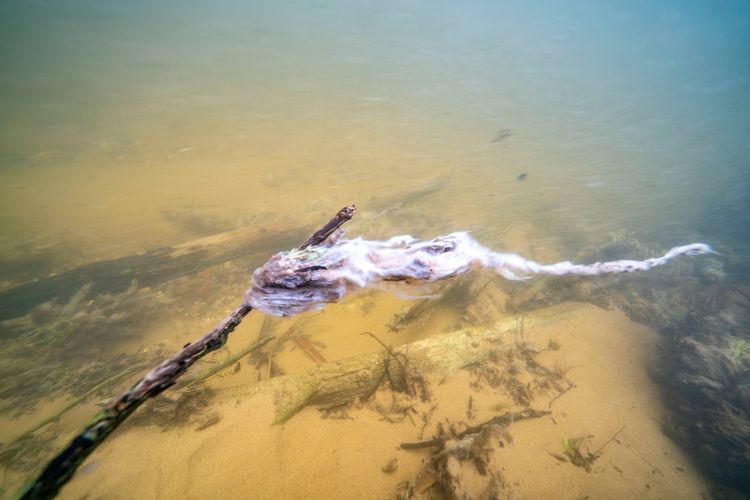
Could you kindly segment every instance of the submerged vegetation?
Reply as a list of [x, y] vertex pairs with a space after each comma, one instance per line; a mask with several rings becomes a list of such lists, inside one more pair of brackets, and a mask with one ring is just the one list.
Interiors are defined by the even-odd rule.
[[[512, 311], [526, 311], [567, 300], [586, 301], [605, 307], [618, 307], [632, 319], [653, 327], [663, 335], [658, 360], [650, 368], [650, 374], [661, 386], [669, 411], [664, 430], [692, 453], [708, 473], [722, 485], [750, 494], [750, 455], [746, 452], [750, 439], [750, 304], [741, 273], [728, 274], [719, 259], [711, 258], [700, 262], [681, 262], [635, 278], [627, 275], [603, 277], [595, 282], [572, 279], [551, 280], [519, 287], [511, 293], [508, 303]], [[599, 250], [584, 249], [582, 259], [607, 259], [615, 255], [644, 255], [651, 251], [634, 239], [619, 233], [612, 235], [612, 243]]]
[[747, 355], [750, 350], [750, 343], [742, 338], [732, 338], [729, 343], [730, 358], [736, 367], [740, 368], [744, 362]]
[[[117, 376], [136, 367], [145, 368], [165, 354], [164, 347], [155, 346], [145, 347], [130, 353], [120, 352], [116, 347], [130, 336], [137, 336], [162, 314], [169, 300], [165, 295], [142, 289], [134, 282], [128, 290], [119, 294], [91, 295], [87, 286], [76, 292], [66, 304], [53, 301], [42, 304], [23, 317], [0, 322], [0, 346], [4, 353], [0, 366], [0, 412], [10, 412], [17, 416], [29, 411], [40, 401], [65, 391], [76, 397], [111, 378], [117, 384]], [[118, 336], [110, 335], [114, 330]]]
[[[175, 347], [164, 341], [155, 342], [147, 340], [152, 332], [163, 330], [162, 321], [174, 328], [186, 320], [193, 322], [195, 306], [176, 303], [174, 297], [184, 297], [205, 281], [204, 275], [197, 275], [151, 287], [142, 287], [135, 281], [123, 292], [93, 294], [90, 285], [83, 286], [64, 302], [54, 299], [38, 305], [21, 317], [0, 321], [0, 349], [3, 353], [0, 363], [0, 417], [10, 421], [27, 422], [15, 434], [7, 435], [0, 447], [0, 466], [25, 475], [36, 469], [54, 450], [53, 444], [59, 436], [57, 429], [62, 418], [78, 407], [107, 399], [133, 382], [136, 377], [161, 362]], [[215, 417], [206, 411], [210, 403], [211, 390], [197, 385], [164, 398], [148, 410], [138, 415], [133, 422], [166, 428], [182, 424], [204, 425]], [[64, 405], [44, 406], [64, 400]]]
[[[541, 349], [534, 348], [526, 317], [542, 307], [566, 300], [589, 301], [603, 307], [619, 306], [633, 318], [656, 327], [677, 339], [683, 357], [689, 350], [697, 359], [676, 359], [672, 352], [662, 370], [700, 368], [700, 375], [688, 376], [688, 383], [672, 391], [682, 412], [690, 408], [699, 414], [690, 416], [701, 428], [701, 433], [678, 413], [667, 424], [679, 441], [700, 448], [712, 465], [719, 455], [733, 458], [724, 474], [741, 487], [742, 445], [747, 440], [743, 402], [748, 371], [748, 340], [742, 325], [746, 325], [746, 304], [723, 280], [727, 275], [712, 261], [708, 269], [690, 262], [678, 262], [672, 267], [654, 271], [654, 275], [600, 277], [594, 282], [582, 278], [545, 280], [508, 287], [487, 273], [475, 273], [444, 283], [438, 299], [415, 301], [396, 313], [384, 328], [399, 335], [413, 335], [447, 313], [452, 317], [448, 331], [479, 325], [496, 325], [498, 318], [516, 313], [509, 328], [512, 344], [490, 349], [486, 358], [468, 363], [467, 389], [474, 392], [491, 391], [492, 399], [481, 404], [469, 395], [464, 413], [466, 422], [432, 422], [437, 402], [432, 400], [430, 383], [421, 368], [418, 352], [386, 348], [380, 372], [372, 371], [373, 380], [362, 382], [363, 370], [352, 364], [359, 377], [355, 391], [342, 384], [327, 388], [318, 384], [331, 369], [325, 344], [313, 338], [321, 316], [304, 316], [277, 333], [273, 319], [265, 321], [258, 338], [268, 348], [237, 352], [145, 406], [131, 421], [136, 425], [155, 425], [165, 430], [178, 426], [191, 426], [196, 432], [218, 424], [223, 417], [211, 408], [218, 391], [200, 381], [220, 370], [233, 375], [244, 366], [254, 366], [256, 379], [285, 385], [277, 400], [280, 410], [276, 421], [286, 421], [307, 405], [318, 404], [323, 418], [348, 419], [353, 408], [369, 407], [389, 423], [412, 422], [424, 432], [434, 426], [436, 436], [416, 444], [436, 449], [428, 466], [400, 489], [403, 498], [417, 498], [425, 492], [461, 493], [464, 478], [479, 474], [485, 492], [510, 492], [512, 488], [493, 463], [495, 453], [488, 443], [513, 444], [508, 428], [517, 419], [547, 416], [552, 404], [577, 386], [568, 379], [572, 368], [559, 341], [551, 337]], [[95, 294], [85, 285], [64, 302], [53, 300], [37, 306], [25, 316], [0, 323], [7, 354], [0, 365], [2, 406], [0, 410], [10, 416], [29, 414], [42, 401], [62, 397], [73, 398], [73, 405], [111, 395], [112, 391], [130, 381], [133, 374], [153, 366], [174, 348], [163, 344], [131, 350], [120, 350], [121, 341], [137, 346], [139, 336], [155, 323], [166, 320], [173, 325], [180, 314], [188, 326], [196, 319], [179, 299], [190, 296], [196, 286], [205, 286], [206, 275], [196, 275], [153, 287], [140, 287], [136, 281], [122, 293]], [[52, 451], [49, 434], [38, 432], [53, 417], [0, 448], [0, 461], [5, 467], [27, 472]], [[590, 472], [602, 450], [588, 451], [591, 436], [564, 438], [562, 455], [550, 454]], [[283, 372], [274, 358], [293, 348], [319, 367], [315, 374], [291, 375], [276, 381]], [[631, 240], [618, 238], [612, 246], [585, 256], [585, 260], [654, 253]], [[710, 410], [685, 405], [696, 388], [711, 399]], [[364, 294], [356, 302], [363, 318], [372, 310], [374, 299]], [[396, 470], [391, 460], [381, 469], [388, 474]], [[242, 275], [230, 278], [234, 286], [242, 286]], [[668, 374], [665, 386], [677, 379], [673, 372]], [[38, 384], [41, 373], [55, 375]], [[498, 414], [482, 423], [488, 411]], [[79, 369], [71, 371], [69, 365], [77, 360]], [[33, 361], [34, 370], [22, 369]]]
[[573, 465], [584, 468], [587, 472], [591, 472], [592, 465], [599, 456], [588, 451], [582, 452], [580, 447], [584, 445], [594, 436], [583, 436], [585, 437], [569, 438], [567, 437], [563, 438], [563, 451], [564, 455]]

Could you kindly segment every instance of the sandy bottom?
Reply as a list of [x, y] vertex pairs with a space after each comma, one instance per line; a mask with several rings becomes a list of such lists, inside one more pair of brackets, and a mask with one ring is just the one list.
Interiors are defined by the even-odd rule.
[[[412, 418], [393, 419], [379, 410], [377, 402], [393, 396], [380, 390], [374, 401], [354, 404], [325, 418], [322, 411], [308, 407], [282, 425], [272, 425], [274, 414], [273, 397], [230, 376], [215, 379], [219, 392], [211, 408], [214, 424], [199, 430], [197, 426], [181, 426], [162, 431], [159, 427], [127, 424], [86, 461], [70, 484], [61, 492], [61, 498], [395, 498], [400, 484], [414, 477], [430, 458], [431, 449], [401, 450], [398, 444], [432, 438], [439, 423], [476, 425], [512, 408], [505, 395], [486, 384], [479, 384], [470, 370], [461, 369], [440, 380], [431, 379], [433, 414], [424, 428], [421, 420]], [[501, 447], [497, 444], [488, 453], [489, 468], [503, 477], [507, 495], [517, 498], [701, 498], [709, 486], [685, 454], [661, 432], [659, 422], [664, 411], [655, 386], [645, 372], [654, 352], [658, 334], [627, 319], [620, 311], [605, 311], [590, 305], [567, 304], [545, 311], [557, 321], [525, 329], [522, 338], [541, 349], [554, 341], [560, 348], [539, 353], [535, 360], [544, 366], [565, 371], [565, 378], [575, 386], [553, 401], [552, 397], [536, 396], [529, 406], [551, 412], [550, 416], [510, 424]], [[563, 440], [587, 437], [580, 450], [601, 453], [589, 471], [560, 459], [564, 454]], [[472, 417], [467, 416], [468, 398], [472, 398]]]

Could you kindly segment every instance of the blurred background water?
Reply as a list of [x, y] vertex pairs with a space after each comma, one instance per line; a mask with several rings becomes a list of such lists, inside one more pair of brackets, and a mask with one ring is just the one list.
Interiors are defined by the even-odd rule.
[[[251, 214], [265, 208], [299, 210], [308, 201], [325, 196], [366, 206], [366, 195], [386, 191], [432, 172], [452, 174], [453, 188], [465, 194], [449, 205], [469, 221], [474, 210], [494, 210], [499, 217], [529, 218], [554, 199], [555, 217], [583, 217], [593, 232], [622, 228], [658, 231], [720, 222], [729, 211], [744, 212], [748, 187], [748, 14], [745, 2], [633, 3], [624, 6], [601, 2], [559, 3], [431, 2], [330, 4], [311, 2], [291, 3], [3, 2], [0, 157], [3, 179], [1, 196], [3, 235], [22, 238], [41, 233], [65, 233], [83, 239], [87, 251], [102, 254], [122, 252], [124, 242], [162, 244], [182, 238], [163, 219], [161, 211], [192, 206], [209, 208], [227, 216]], [[490, 142], [502, 128], [515, 134], [497, 145]], [[524, 187], [510, 183], [522, 171], [530, 174]]]
[[[467, 229], [486, 245], [513, 250], [512, 228], [532, 223], [535, 258], [571, 258], [584, 246], [597, 244], [613, 233], [628, 234], [663, 248], [696, 240], [711, 243], [729, 256], [735, 273], [747, 275], [750, 231], [750, 6], [746, 1], [581, 2], [309, 1], [270, 2], [2, 1], [0, 9], [0, 291], [89, 263], [130, 255], [253, 224], [299, 220], [313, 228], [342, 206], [355, 201], [363, 215], [350, 231], [377, 239], [408, 232], [424, 237]], [[189, 319], [189, 339], [203, 326]], [[8, 424], [5, 441], [19, 429]], [[407, 207], [400, 199], [418, 193]], [[180, 302], [199, 300], [187, 293]]]

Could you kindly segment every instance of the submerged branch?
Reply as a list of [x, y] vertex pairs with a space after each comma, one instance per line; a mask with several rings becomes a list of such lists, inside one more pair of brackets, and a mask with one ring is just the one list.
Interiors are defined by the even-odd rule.
[[[526, 409], [526, 410], [515, 412], [508, 412], [502, 415], [496, 416], [489, 420], [478, 425], [469, 427], [465, 430], [457, 434], [455, 438], [459, 440], [470, 434], [474, 434], [481, 431], [484, 427], [492, 425], [499, 425], [506, 426], [516, 421], [533, 418], [537, 418], [548, 415], [552, 412], [543, 410]], [[445, 438], [438, 437], [427, 441], [408, 443], [401, 443], [400, 449], [417, 449], [441, 445], [445, 442]]]
[[[101, 411], [85, 429], [71, 441], [65, 449], [49, 462], [43, 471], [32, 484], [28, 486], [22, 495], [22, 499], [41, 499], [54, 497], [62, 486], [69, 480], [86, 457], [98, 446], [137, 408], [148, 399], [157, 395], [174, 384], [177, 380], [188, 368], [205, 355], [218, 349], [225, 344], [229, 335], [253, 308], [244, 302], [212, 330], [195, 342], [185, 346], [181, 352], [163, 362], [152, 370], [142, 379]], [[301, 245], [300, 249], [323, 243], [326, 239], [353, 216], [355, 211], [354, 204], [342, 209], [321, 229]]]

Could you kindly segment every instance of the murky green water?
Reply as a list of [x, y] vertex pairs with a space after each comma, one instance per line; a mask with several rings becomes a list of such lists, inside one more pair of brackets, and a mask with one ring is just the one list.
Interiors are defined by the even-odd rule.
[[[184, 263], [177, 280], [115, 287], [105, 296], [76, 280], [33, 316], [2, 323], [2, 389], [0, 441], [7, 443], [80, 396], [86, 401], [57, 424], [57, 434], [70, 435], [97, 409], [93, 404], [133, 381], [129, 366], [144, 369], [212, 326], [239, 300], [252, 270], [270, 254], [304, 238], [345, 204], [356, 202], [360, 212], [348, 231], [380, 239], [405, 232], [425, 237], [466, 229], [487, 245], [547, 261], [577, 258], [586, 247], [600, 248], [615, 235], [628, 235], [659, 250], [693, 241], [708, 241], [725, 253], [738, 286], [746, 288], [750, 202], [750, 9], [742, 2], [647, 3], [405, 2], [5, 2], [0, 3], [0, 288], [6, 294], [16, 287], [89, 264], [147, 252], [247, 226], [262, 228], [257, 254], [212, 265]], [[64, 440], [41, 441], [28, 459], [6, 453], [6, 495]], [[400, 303], [382, 293], [373, 299], [382, 333]], [[9, 320], [45, 302], [31, 298], [3, 315]], [[333, 360], [359, 351], [328, 345]], [[248, 319], [247, 332], [260, 329], [260, 317]], [[124, 264], [113, 271], [129, 277], [135, 270]], [[338, 322], [354, 320], [341, 311]]]

